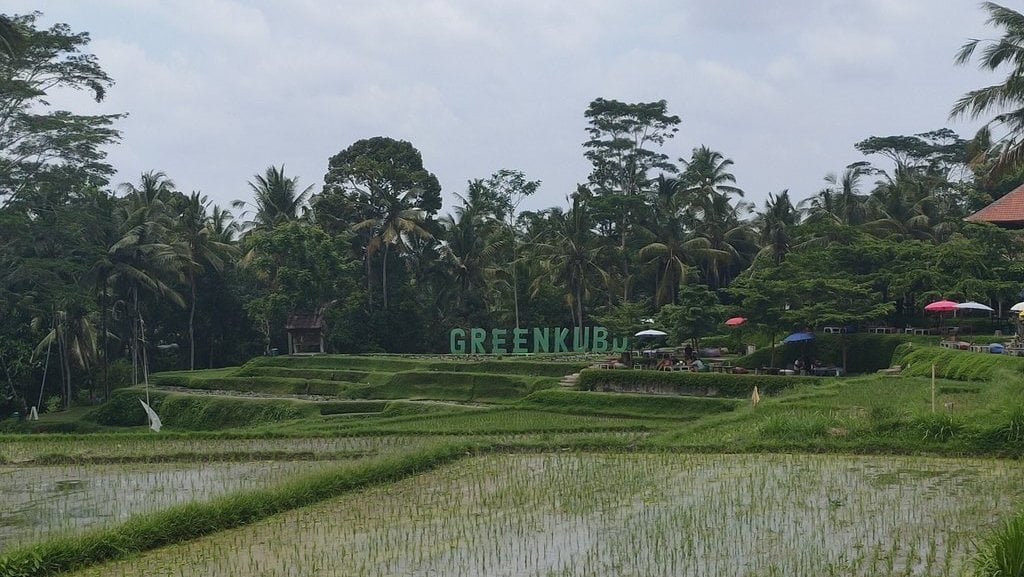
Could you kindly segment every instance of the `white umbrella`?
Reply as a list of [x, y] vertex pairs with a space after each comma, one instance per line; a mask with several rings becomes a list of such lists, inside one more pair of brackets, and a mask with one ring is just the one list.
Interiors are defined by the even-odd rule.
[[1012, 306], [1009, 310], [1015, 312], [1019, 312], [1024, 311], [1024, 301], [1022, 301]]
[[667, 333], [659, 330], [653, 329], [646, 329], [636, 333], [634, 336], [639, 337], [663, 337], [667, 336]]
[[960, 310], [980, 310], [990, 312], [994, 312], [994, 309], [984, 304], [973, 301], [967, 301], [967, 302], [956, 304], [953, 308]]

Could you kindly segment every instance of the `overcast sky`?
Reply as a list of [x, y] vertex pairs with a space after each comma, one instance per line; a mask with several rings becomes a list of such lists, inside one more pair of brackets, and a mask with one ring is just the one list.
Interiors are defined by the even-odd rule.
[[44, 25], [61, 22], [92, 34], [91, 50], [117, 83], [101, 106], [87, 103], [79, 97], [55, 100], [83, 112], [129, 112], [120, 125], [124, 142], [108, 151], [121, 183], [151, 169], [166, 171], [183, 191], [200, 190], [219, 204], [251, 199], [246, 182], [273, 163], [319, 189], [330, 157], [360, 139], [381, 135], [411, 141], [444, 188], [447, 212], [469, 179], [486, 177], [500, 168], [518, 169], [544, 184], [522, 208], [535, 209], [565, 204], [565, 198], [590, 172], [581, 145], [586, 139], [584, 109], [596, 97], [632, 102], [667, 100], [670, 112], [682, 118], [679, 134], [664, 149], [672, 158], [687, 157], [695, 146], [706, 145], [732, 159], [738, 184], [760, 208], [768, 193], [788, 188], [796, 200], [820, 190], [824, 175], [864, 158], [852, 144], [871, 135], [912, 134], [947, 126], [969, 138], [979, 123], [946, 120], [951, 105], [964, 91], [1000, 81], [1002, 77], [953, 64], [954, 52], [970, 37], [994, 37], [974, 0], [627, 0], [376, 0], [178, 0], [4, 0], [6, 14], [42, 10]]

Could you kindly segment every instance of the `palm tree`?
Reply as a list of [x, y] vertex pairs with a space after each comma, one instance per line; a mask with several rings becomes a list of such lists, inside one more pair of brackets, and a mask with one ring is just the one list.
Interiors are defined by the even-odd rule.
[[792, 204], [787, 189], [777, 194], [770, 193], [765, 205], [764, 212], [757, 216], [756, 222], [762, 245], [761, 253], [770, 255], [775, 263], [781, 263], [790, 249], [792, 240], [791, 235], [791, 228], [799, 223], [799, 213]]
[[690, 198], [689, 217], [695, 234], [706, 239], [709, 248], [702, 253], [702, 268], [707, 284], [714, 289], [727, 284], [732, 270], [753, 245], [749, 227], [738, 218], [744, 206], [732, 204], [730, 195], [742, 197], [745, 193], [735, 185], [736, 178], [729, 170], [734, 161], [704, 145], [693, 150], [689, 161], [681, 160], [686, 167], [681, 178], [685, 184], [685, 193]]
[[140, 295], [145, 294], [168, 299], [179, 306], [185, 307], [184, 299], [172, 286], [182, 281], [182, 274], [188, 254], [170, 243], [169, 233], [173, 224], [166, 205], [173, 190], [173, 184], [164, 173], [151, 171], [143, 174], [138, 187], [128, 183], [120, 185], [128, 194], [114, 215], [118, 223], [117, 239], [108, 248], [103, 258], [95, 265], [101, 278], [121, 297], [120, 302], [127, 311], [133, 359], [133, 383], [137, 384], [140, 367], [145, 377], [145, 332]]
[[1011, 69], [1005, 80], [1001, 83], [968, 92], [957, 101], [950, 114], [951, 118], [965, 116], [976, 118], [989, 113], [995, 113], [994, 118], [987, 124], [1005, 127], [1006, 135], [996, 146], [1000, 154], [992, 170], [997, 174], [1003, 174], [1018, 167], [1024, 160], [1024, 71], [1024, 14], [991, 2], [985, 2], [981, 4], [989, 15], [986, 23], [1004, 32], [998, 40], [972, 39], [961, 47], [956, 56], [955, 62], [962, 65], [970, 61], [978, 47], [984, 44], [979, 63], [980, 68], [994, 71], [1007, 63]]
[[441, 258], [447, 271], [446, 279], [454, 282], [451, 301], [459, 314], [464, 315], [477, 309], [487, 309], [488, 278], [494, 274], [494, 269], [491, 265], [495, 244], [488, 242], [488, 228], [487, 223], [470, 205], [455, 208], [455, 214], [441, 218], [441, 224], [445, 232], [445, 240], [441, 247]]
[[39, 330], [47, 320], [50, 320], [50, 329], [38, 344], [33, 355], [48, 354], [52, 346], [56, 343], [62, 383], [62, 399], [65, 410], [70, 407], [70, 402], [74, 395], [72, 373], [72, 362], [82, 370], [87, 370], [96, 358], [98, 349], [98, 337], [92, 315], [82, 305], [71, 300], [64, 303], [64, 310], [53, 311], [52, 319], [36, 318], [31, 322], [34, 329]]
[[535, 248], [541, 260], [542, 274], [535, 279], [532, 287], [535, 295], [545, 283], [563, 286], [566, 292], [566, 303], [570, 310], [574, 327], [582, 327], [584, 322], [583, 305], [589, 295], [589, 287], [594, 276], [607, 283], [608, 275], [599, 265], [602, 250], [591, 230], [589, 219], [580, 193], [573, 194], [572, 207], [566, 214], [553, 209], [549, 214], [554, 224], [549, 238], [536, 244]]
[[[237, 256], [237, 248], [229, 243], [220, 241], [212, 219], [207, 214], [208, 201], [206, 196], [194, 191], [187, 199], [177, 220], [179, 241], [182, 245], [182, 253], [186, 255], [185, 266], [190, 292], [189, 321], [188, 325], [189, 339], [189, 370], [195, 370], [195, 333], [194, 329], [197, 300], [197, 274], [201, 273], [205, 266], [219, 273], [224, 270], [226, 258]], [[224, 219], [222, 212], [218, 217]]]
[[664, 304], [677, 304], [680, 284], [687, 278], [688, 264], [698, 255], [706, 255], [710, 246], [706, 238], [691, 236], [686, 225], [687, 216], [684, 197], [685, 193], [681, 181], [677, 179], [660, 175], [657, 181], [654, 193], [654, 210], [648, 224], [642, 229], [652, 240], [640, 249], [639, 256], [642, 261], [657, 265], [655, 297], [655, 304], [659, 307]]
[[706, 146], [701, 146], [693, 150], [689, 161], [679, 159], [685, 167], [682, 177], [690, 194], [698, 200], [715, 195], [735, 195], [743, 198], [744, 192], [739, 188], [735, 186], [736, 178], [728, 169], [734, 164], [732, 160], [724, 157], [720, 152], [714, 151]]
[[425, 225], [427, 213], [424, 209], [417, 207], [417, 198], [420, 193], [419, 189], [397, 191], [389, 189], [376, 188], [374, 198], [370, 201], [374, 206], [363, 207], [370, 216], [352, 226], [351, 231], [358, 233], [368, 233], [365, 258], [368, 272], [373, 258], [378, 254], [382, 255], [381, 274], [382, 296], [383, 309], [388, 310], [388, 293], [387, 274], [389, 255], [392, 247], [396, 248], [400, 255], [408, 251], [410, 238], [428, 239], [434, 237]]
[[868, 205], [874, 220], [864, 223], [865, 228], [876, 235], [908, 239], [933, 240], [943, 237], [950, 232], [950, 226], [942, 222], [943, 214], [947, 212], [940, 207], [939, 201], [930, 191], [930, 187], [920, 179], [914, 170], [905, 168], [898, 168], [894, 176], [885, 175], [885, 179], [877, 183], [876, 189], [872, 192], [868, 200]]
[[853, 226], [863, 224], [867, 216], [866, 204], [867, 196], [862, 194], [859, 189], [860, 179], [871, 171], [866, 163], [856, 163], [847, 167], [839, 177], [834, 173], [827, 174], [824, 179], [828, 186], [802, 204], [810, 205], [805, 209], [810, 222], [824, 220], [844, 225]]
[[[314, 186], [312, 185], [298, 192], [298, 177], [286, 177], [283, 164], [280, 169], [273, 166], [268, 167], [262, 175], [257, 175], [248, 184], [254, 195], [255, 213], [252, 220], [245, 223], [244, 228], [269, 229], [281, 223], [305, 219], [308, 212], [307, 202]], [[235, 201], [232, 205], [236, 208], [243, 208], [248, 204], [243, 201]]]
[[239, 223], [233, 217], [232, 213], [228, 210], [222, 208], [218, 205], [214, 204], [211, 209], [209, 221], [212, 237], [218, 242], [229, 245], [234, 244], [241, 230]]
[[128, 182], [122, 183], [119, 187], [137, 210], [144, 210], [148, 212], [157, 211], [170, 200], [171, 195], [175, 189], [175, 183], [162, 171], [154, 171], [150, 170], [141, 174], [138, 186]]

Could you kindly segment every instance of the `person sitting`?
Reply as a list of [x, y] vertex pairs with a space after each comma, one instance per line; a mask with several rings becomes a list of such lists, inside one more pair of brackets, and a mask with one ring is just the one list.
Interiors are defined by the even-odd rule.
[[798, 374], [802, 374], [804, 369], [804, 364], [802, 360], [803, 359], [797, 358], [793, 364], [793, 368]]
[[700, 372], [705, 371], [705, 366], [703, 362], [702, 362], [700, 358], [696, 358], [689, 366], [691, 371]]
[[668, 358], [662, 358], [658, 363], [656, 367], [655, 366], [656, 370], [671, 370], [673, 363], [672, 359]]

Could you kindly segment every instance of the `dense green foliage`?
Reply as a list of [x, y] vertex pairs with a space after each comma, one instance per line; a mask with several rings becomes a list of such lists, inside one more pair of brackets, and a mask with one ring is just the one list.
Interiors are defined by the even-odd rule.
[[812, 385], [821, 381], [818, 377], [715, 373], [704, 373], [684, 371], [616, 370], [589, 369], [582, 371], [579, 384], [584, 390], [693, 395], [704, 396], [719, 396], [739, 398], [750, 397], [757, 386], [760, 394], [775, 394], [785, 389], [799, 385]]
[[888, 367], [894, 351], [900, 344], [921, 339], [900, 335], [883, 335], [855, 333], [846, 335], [818, 334], [813, 342], [778, 345], [774, 352], [769, 348], [763, 348], [737, 360], [736, 365], [752, 369], [769, 366], [782, 367], [789, 367], [798, 359], [805, 359], [808, 363], [817, 359], [824, 365], [839, 367], [844, 367], [843, 349], [846, 349], [846, 371], [850, 373], [870, 373]]
[[[166, 426], [187, 430], [221, 429], [250, 426], [311, 416], [319, 411], [311, 403], [282, 399], [271, 399], [231, 398], [208, 395], [185, 395], [170, 393], [155, 392], [150, 394], [151, 406], [159, 412], [162, 421]], [[115, 426], [138, 426], [147, 424], [147, 417], [139, 401], [145, 398], [145, 392], [139, 389], [123, 389], [114, 393], [109, 401], [91, 412], [88, 418], [99, 424]]]
[[546, 390], [533, 393], [523, 399], [518, 405], [522, 406], [575, 414], [587, 414], [646, 417], [661, 417], [684, 420], [697, 418], [717, 413], [732, 411], [737, 407], [738, 401], [728, 399], [681, 396], [625, 394], [610, 394], [582, 391], [558, 390]]
[[965, 351], [908, 345], [901, 345], [893, 354], [893, 362], [902, 366], [904, 375], [925, 377], [931, 375], [934, 365], [936, 377], [963, 381], [988, 381], [998, 377], [1003, 378], [1015, 378], [1024, 373], [1024, 359], [1013, 357]]

